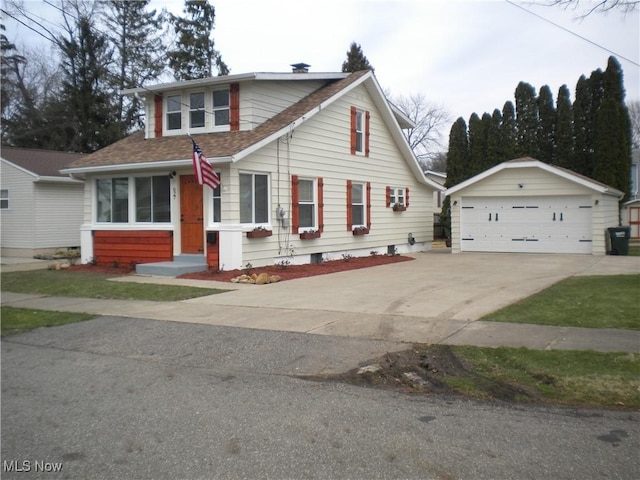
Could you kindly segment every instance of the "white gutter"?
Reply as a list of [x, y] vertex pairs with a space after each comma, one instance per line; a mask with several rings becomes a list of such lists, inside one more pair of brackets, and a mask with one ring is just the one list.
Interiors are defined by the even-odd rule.
[[76, 179], [69, 177], [65, 177], [43, 176], [37, 176], [34, 181], [34, 183], [58, 183], [79, 184], [83, 184], [84, 181]]
[[[129, 164], [107, 165], [97, 166], [75, 167], [61, 170], [61, 172], [70, 174], [97, 173], [97, 174], [121, 171], [129, 171], [149, 169], [173, 169], [181, 167], [188, 167], [192, 166], [192, 158], [185, 159], [155, 162], [145, 162]], [[231, 163], [234, 157], [208, 157], [207, 159], [214, 165], [218, 164]]]

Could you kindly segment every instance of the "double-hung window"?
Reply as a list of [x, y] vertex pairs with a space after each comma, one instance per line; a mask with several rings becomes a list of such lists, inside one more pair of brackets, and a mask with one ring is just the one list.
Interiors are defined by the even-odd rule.
[[357, 153], [364, 153], [364, 124], [363, 117], [364, 115], [362, 111], [357, 110], [355, 114], [355, 149]]
[[129, 218], [128, 209], [129, 205], [128, 178], [113, 178], [111, 179], [99, 179], [96, 181], [97, 197], [97, 221], [109, 223], [128, 223]]
[[351, 108], [351, 154], [369, 156], [370, 121], [370, 112], [361, 110], [353, 106]]
[[390, 191], [390, 201], [391, 205], [405, 206], [405, 188], [392, 187]]
[[163, 176], [143, 177], [135, 177], [135, 184], [136, 206], [136, 222], [144, 222], [165, 223], [170, 222], [171, 218], [170, 205], [170, 180], [168, 176], [164, 175]]
[[0, 209], [9, 209], [9, 193], [8, 189], [1, 189], [0, 192]]
[[245, 223], [256, 224], [269, 222], [269, 187], [268, 189], [269, 176], [265, 174], [244, 173], [239, 175], [240, 186], [239, 190], [240, 212], [240, 223]]
[[352, 213], [352, 226], [364, 226], [366, 221], [365, 218], [365, 210], [364, 193], [365, 189], [364, 184], [360, 183], [353, 183], [352, 186], [351, 211]]
[[[221, 188], [220, 183], [213, 191], [212, 197], [213, 201], [213, 223], [221, 223], [221, 207], [222, 203], [221, 192]], [[218, 177], [221, 178], [220, 173], [217, 173]]]
[[203, 128], [205, 125], [205, 96], [204, 92], [198, 92], [196, 93], [192, 93], [189, 95], [190, 99], [189, 108], [189, 122], [190, 128]]
[[229, 108], [230, 110], [230, 101], [229, 90], [216, 90], [212, 92], [213, 110], [213, 123], [215, 127], [224, 126], [229, 125], [230, 121]]
[[182, 100], [181, 95], [172, 95], [167, 97], [166, 116], [167, 126], [167, 130], [180, 130], [182, 127]]
[[314, 180], [302, 179], [298, 179], [298, 226], [302, 229], [317, 229], [316, 214], [316, 205], [315, 184]]

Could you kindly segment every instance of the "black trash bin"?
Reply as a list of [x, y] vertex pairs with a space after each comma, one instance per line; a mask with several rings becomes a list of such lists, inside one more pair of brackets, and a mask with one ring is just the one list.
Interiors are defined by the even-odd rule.
[[611, 227], [607, 229], [609, 234], [609, 242], [610, 246], [608, 254], [612, 255], [628, 255], [629, 243], [630, 236], [631, 230], [630, 226], [622, 227]]

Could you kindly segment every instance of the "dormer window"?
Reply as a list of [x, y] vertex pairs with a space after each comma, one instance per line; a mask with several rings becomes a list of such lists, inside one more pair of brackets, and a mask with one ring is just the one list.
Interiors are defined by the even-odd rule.
[[181, 99], [181, 95], [167, 96], [167, 130], [178, 130], [182, 128], [181, 117], [181, 112], [182, 106]]
[[189, 112], [190, 128], [201, 128], [205, 126], [205, 96], [204, 92], [199, 92], [197, 93], [191, 93], [190, 95]]
[[213, 106], [214, 122], [214, 126], [220, 126], [229, 125], [229, 104], [230, 106], [229, 97], [229, 90], [217, 90], [213, 92]]

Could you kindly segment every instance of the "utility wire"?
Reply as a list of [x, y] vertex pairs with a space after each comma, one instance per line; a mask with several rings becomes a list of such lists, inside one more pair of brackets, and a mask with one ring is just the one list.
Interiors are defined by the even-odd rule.
[[603, 46], [581, 35], [576, 33], [571, 30], [556, 23], [521, 6], [510, 0], [505, 0], [505, 2], [511, 5], [524, 11], [529, 14], [534, 16], [582, 40], [590, 44], [607, 52], [625, 60], [636, 66], [640, 66], [638, 62], [630, 59]]

